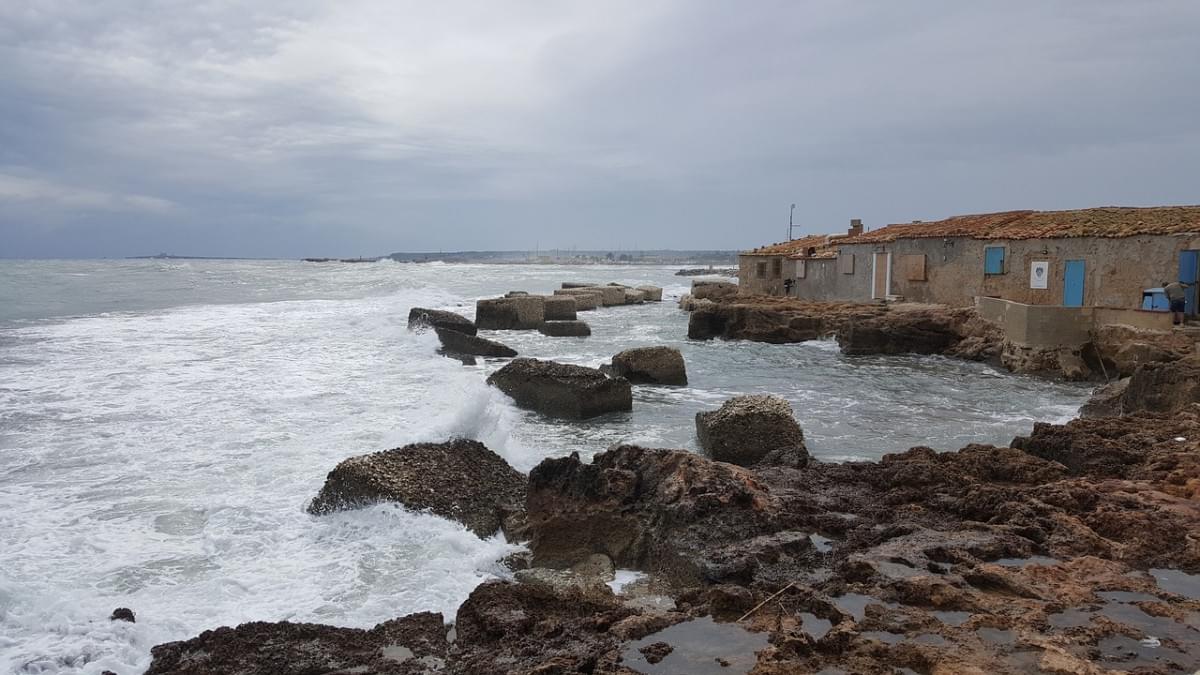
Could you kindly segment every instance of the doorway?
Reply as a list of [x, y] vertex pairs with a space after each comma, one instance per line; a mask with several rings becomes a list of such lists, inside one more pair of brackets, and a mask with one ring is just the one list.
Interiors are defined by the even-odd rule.
[[1083, 306], [1084, 298], [1085, 274], [1085, 260], [1067, 260], [1064, 269], [1064, 287], [1063, 306], [1078, 307]]
[[885, 299], [889, 293], [891, 285], [891, 253], [875, 253], [873, 258], [872, 291], [872, 299]]
[[1178, 281], [1190, 285], [1186, 287], [1186, 301], [1185, 314], [1194, 316], [1197, 312], [1197, 289], [1195, 284], [1200, 274], [1200, 250], [1185, 250], [1180, 252]]

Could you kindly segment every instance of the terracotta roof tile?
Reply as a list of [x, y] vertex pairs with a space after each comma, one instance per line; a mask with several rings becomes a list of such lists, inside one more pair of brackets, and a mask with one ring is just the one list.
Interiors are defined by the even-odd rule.
[[1063, 211], [1015, 211], [987, 214], [957, 216], [938, 221], [891, 225], [857, 236], [838, 240], [842, 244], [890, 242], [902, 238], [967, 237], [977, 239], [1015, 239], [1093, 237], [1116, 238], [1142, 235], [1200, 233], [1200, 206], [1140, 207], [1108, 207]]
[[741, 255], [755, 255], [774, 256], [781, 255], [807, 257], [806, 252], [811, 248], [816, 249], [818, 253], [814, 257], [821, 257], [836, 255], [836, 248], [831, 247], [830, 235], [811, 235], [806, 237], [773, 244], [742, 252]]

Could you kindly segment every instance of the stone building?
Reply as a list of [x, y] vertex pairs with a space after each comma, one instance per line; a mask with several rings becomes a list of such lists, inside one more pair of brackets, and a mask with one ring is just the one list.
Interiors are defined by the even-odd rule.
[[[1163, 280], [1197, 281], [1200, 264], [1200, 206], [1136, 208], [1114, 207], [1052, 212], [1020, 211], [951, 217], [940, 221], [890, 225], [873, 231], [818, 238], [811, 237], [749, 251], [740, 256], [739, 282], [751, 292], [781, 295], [785, 278], [793, 279], [790, 295], [808, 299], [853, 301], [900, 300], [964, 306], [975, 304], [977, 298], [998, 298], [1022, 304], [1133, 309], [1141, 306], [1144, 289], [1160, 286]], [[1197, 314], [1197, 299], [1194, 287], [1188, 295], [1188, 313]]]

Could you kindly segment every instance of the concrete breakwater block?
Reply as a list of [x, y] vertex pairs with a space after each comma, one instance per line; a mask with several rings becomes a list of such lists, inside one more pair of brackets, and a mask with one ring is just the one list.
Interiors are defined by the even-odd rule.
[[544, 321], [544, 298], [540, 296], [516, 296], [507, 298], [482, 299], [477, 301], [475, 326], [480, 329], [503, 330], [528, 330], [537, 329]]
[[491, 375], [486, 382], [512, 397], [518, 406], [553, 416], [572, 419], [585, 419], [612, 412], [632, 410], [632, 392], [630, 383], [623, 378], [610, 378], [597, 369], [519, 357]]
[[780, 397], [769, 395], [750, 395], [731, 398], [716, 411], [696, 413], [697, 439], [705, 454], [712, 459], [749, 467], [778, 451], [784, 451], [796, 457], [795, 464], [807, 465], [808, 457], [802, 430], [794, 418], [790, 404]]
[[421, 330], [431, 327], [451, 330], [470, 335], [475, 335], [477, 330], [473, 322], [458, 314], [448, 311], [415, 307], [410, 310], [408, 318], [408, 329], [413, 330]]
[[544, 320], [549, 321], [576, 320], [577, 305], [575, 297], [568, 295], [554, 295], [552, 296], [544, 297]]
[[576, 311], [591, 311], [602, 305], [603, 301], [603, 295], [601, 292], [585, 289], [562, 289], [553, 291], [555, 296], [570, 297], [575, 299], [576, 307]]
[[584, 337], [592, 335], [589, 325], [585, 322], [577, 320], [569, 320], [567, 321], [548, 321], [542, 324], [538, 330], [545, 335], [555, 337]]
[[678, 349], [664, 346], [655, 346], [629, 349], [621, 352], [612, 358], [611, 371], [613, 375], [624, 377], [633, 383], [676, 385], [686, 385], [688, 381], [683, 357]]
[[639, 286], [634, 290], [642, 292], [646, 301], [655, 302], [661, 302], [662, 300], [663, 289], [659, 287], [647, 285]]
[[481, 337], [469, 335], [437, 327], [436, 331], [444, 351], [458, 355], [472, 355], [490, 357], [517, 357], [517, 351], [501, 343]]

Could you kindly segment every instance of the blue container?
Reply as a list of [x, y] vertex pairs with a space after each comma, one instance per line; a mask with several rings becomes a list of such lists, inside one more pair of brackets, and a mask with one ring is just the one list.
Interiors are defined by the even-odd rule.
[[1144, 310], [1157, 311], [1169, 311], [1169, 302], [1164, 292], [1163, 288], [1150, 288], [1143, 291], [1141, 308]]

